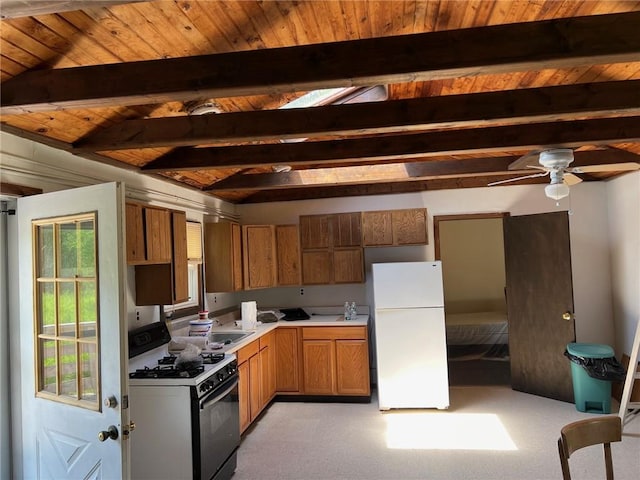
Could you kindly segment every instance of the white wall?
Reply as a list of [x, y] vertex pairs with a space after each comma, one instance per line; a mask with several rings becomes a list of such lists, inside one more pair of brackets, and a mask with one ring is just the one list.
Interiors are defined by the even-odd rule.
[[640, 172], [632, 172], [608, 182], [606, 186], [609, 226], [610, 262], [611, 268], [613, 303], [613, 314], [615, 326], [615, 348], [618, 356], [631, 353], [632, 343], [640, 316]]
[[[544, 185], [517, 186], [431, 191], [408, 194], [345, 198], [239, 205], [238, 211], [243, 224], [277, 224], [298, 223], [298, 215], [420, 207], [427, 207], [429, 243], [426, 247], [365, 248], [366, 284], [339, 288], [318, 287], [309, 298], [298, 294], [296, 289], [276, 289], [276, 299], [305, 306], [309, 300], [324, 305], [341, 305], [348, 297], [363, 298], [368, 305], [372, 305], [370, 274], [371, 263], [402, 260], [413, 261], [434, 259], [433, 235], [433, 215], [498, 212], [510, 212], [512, 216], [570, 209], [570, 225], [577, 341], [614, 344], [610, 282], [607, 226], [606, 191], [605, 183], [584, 183], [572, 187], [571, 196], [560, 201], [558, 205], [543, 194]], [[254, 299], [264, 299], [267, 294], [255, 292]]]
[[[217, 221], [220, 217], [236, 219], [235, 206], [188, 188], [177, 186], [152, 176], [139, 174], [134, 171], [80, 158], [69, 153], [29, 141], [0, 131], [0, 174], [4, 183], [10, 183], [42, 189], [44, 193], [112, 181], [125, 182], [127, 199], [142, 201], [151, 204], [185, 211], [189, 220], [202, 222], [207, 221]], [[135, 276], [134, 267], [128, 267], [127, 304], [127, 312], [129, 328], [135, 328], [159, 320], [159, 308], [154, 306], [135, 307]]]

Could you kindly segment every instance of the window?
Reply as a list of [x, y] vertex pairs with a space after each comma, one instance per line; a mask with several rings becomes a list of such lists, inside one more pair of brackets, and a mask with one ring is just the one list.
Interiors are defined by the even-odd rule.
[[171, 312], [177, 316], [182, 316], [196, 313], [201, 308], [203, 300], [201, 293], [202, 289], [202, 277], [201, 273], [202, 259], [202, 228], [200, 223], [191, 221], [187, 221], [187, 228], [188, 287], [189, 297], [189, 301], [174, 305], [168, 305], [164, 307], [165, 312]]
[[34, 252], [34, 312], [36, 383], [36, 396], [95, 410], [100, 410], [99, 373], [99, 349], [98, 282], [96, 240], [96, 213], [90, 213], [76, 216], [34, 221], [32, 225]]

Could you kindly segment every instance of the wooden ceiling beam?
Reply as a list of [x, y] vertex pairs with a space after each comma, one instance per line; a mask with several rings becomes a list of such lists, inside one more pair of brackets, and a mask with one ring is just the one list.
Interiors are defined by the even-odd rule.
[[640, 53], [640, 12], [557, 19], [407, 35], [208, 55], [58, 69], [28, 71], [3, 82], [0, 97], [0, 113], [5, 114], [68, 108], [91, 108], [117, 104], [127, 105], [163, 103], [168, 101], [301, 91], [330, 87], [363, 86], [428, 80], [582, 65], [638, 61]]
[[518, 158], [510, 156], [508, 157], [491, 157], [455, 160], [430, 161], [330, 168], [311, 169], [277, 173], [255, 174], [237, 174], [219, 181], [204, 189], [210, 191], [239, 190], [264, 190], [301, 187], [311, 187], [320, 185], [361, 184], [380, 183], [394, 181], [413, 181], [427, 178], [444, 177], [452, 175], [461, 176], [506, 171], [509, 164]]
[[[508, 170], [509, 165], [519, 157], [511, 156], [447, 160], [440, 160], [374, 165], [313, 169], [274, 173], [236, 174], [219, 181], [202, 190], [209, 191], [248, 190], [268, 190], [304, 187], [382, 183], [456, 177], [461, 178], [469, 176], [504, 175], [512, 177], [533, 172], [529, 169]], [[640, 163], [640, 156], [629, 152], [607, 149], [575, 152], [571, 167], [581, 167], [607, 164]], [[537, 163], [537, 158], [531, 158], [531, 163]]]
[[640, 141], [640, 117], [622, 117], [591, 120], [541, 123], [394, 135], [365, 138], [280, 144], [249, 145], [180, 149], [169, 153], [143, 166], [141, 170], [152, 172], [254, 167], [277, 165], [302, 165], [316, 163], [320, 166], [334, 164], [346, 161], [359, 164], [387, 162], [437, 156], [489, 152], [498, 152], [511, 149], [526, 150], [538, 150], [551, 147], [576, 148], [585, 145], [600, 145]]
[[[270, 190], [257, 192], [238, 202], [243, 204], [314, 199], [374, 195], [397, 194], [448, 189], [473, 188], [487, 187], [488, 183], [505, 178], [497, 175], [486, 175], [458, 178], [441, 178], [409, 182], [397, 182], [353, 185], [323, 186], [308, 188], [298, 188], [278, 190]], [[519, 183], [514, 182], [508, 185], [529, 184], [548, 184], [548, 177], [529, 179]]]
[[571, 85], [389, 101], [316, 107], [304, 109], [281, 109], [260, 111], [130, 120], [122, 122], [74, 143], [74, 150], [78, 152], [114, 150], [168, 146], [186, 146], [224, 142], [244, 143], [272, 139], [315, 138], [328, 135], [373, 134], [404, 132], [440, 128], [457, 128], [471, 126], [489, 126], [499, 122], [518, 123], [575, 119], [586, 116], [600, 116], [640, 114], [640, 80], [630, 80]]

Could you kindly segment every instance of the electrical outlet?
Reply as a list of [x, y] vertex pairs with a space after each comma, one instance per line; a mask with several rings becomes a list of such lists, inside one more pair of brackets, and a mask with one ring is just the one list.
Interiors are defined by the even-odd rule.
[[214, 303], [217, 303], [217, 296], [214, 296]]
[[140, 321], [140, 313], [137, 309], [136, 312], [136, 321]]
[[300, 294], [301, 296], [304, 295], [304, 290], [302, 287], [300, 290]]

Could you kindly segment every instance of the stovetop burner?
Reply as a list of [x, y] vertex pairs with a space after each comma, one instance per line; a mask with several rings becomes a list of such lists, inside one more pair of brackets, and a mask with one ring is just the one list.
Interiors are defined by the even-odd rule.
[[201, 374], [204, 370], [204, 366], [191, 367], [184, 369], [178, 369], [171, 365], [167, 366], [162, 366], [158, 366], [153, 368], [146, 367], [142, 369], [138, 369], [134, 372], [129, 372], [129, 378], [192, 378]]

